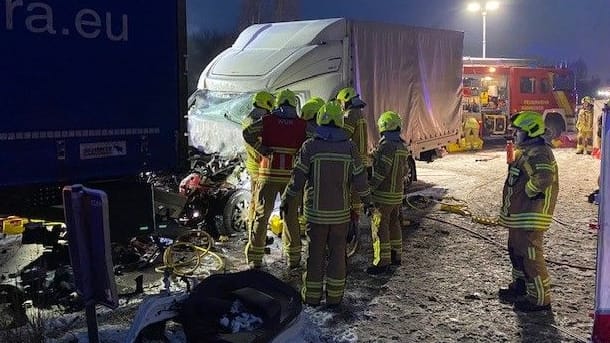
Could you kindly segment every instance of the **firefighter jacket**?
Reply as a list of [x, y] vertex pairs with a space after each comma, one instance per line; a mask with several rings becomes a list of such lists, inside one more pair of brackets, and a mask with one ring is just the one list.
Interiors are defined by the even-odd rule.
[[558, 168], [551, 148], [543, 138], [539, 137], [523, 142], [515, 152], [515, 161], [509, 164], [508, 174], [503, 189], [503, 201], [499, 219], [499, 223], [508, 228], [514, 228], [528, 230], [538, 230], [543, 231], [548, 229], [552, 221], [552, 217], [558, 194]]
[[307, 121], [307, 125], [306, 132], [307, 138], [310, 138], [315, 137], [316, 131], [316, 130], [318, 126], [316, 122], [316, 119], [315, 118]]
[[394, 205], [402, 203], [404, 188], [404, 180], [408, 166], [409, 151], [400, 136], [400, 132], [396, 131], [383, 133], [378, 147], [373, 154], [373, 167], [371, 180], [370, 182], [373, 202], [381, 204]]
[[[257, 174], [260, 162], [261, 156], [250, 144], [246, 144], [245, 148], [246, 152], [246, 156], [245, 165], [247, 172], [252, 176]], [[250, 113], [243, 119], [242, 124], [242, 129], [246, 130], [245, 129], [253, 123], [257, 121], [269, 113], [267, 110], [255, 107], [254, 107]]]
[[348, 109], [344, 119], [344, 130], [348, 133], [348, 137], [356, 144], [361, 161], [365, 167], [370, 165], [368, 154], [368, 140], [367, 123], [363, 116], [362, 109], [360, 108], [351, 108]]
[[309, 222], [319, 224], [342, 224], [350, 221], [351, 194], [351, 187], [354, 186], [364, 203], [370, 203], [370, 194], [366, 179], [366, 172], [360, 160], [355, 144], [349, 140], [342, 129], [326, 126], [320, 126], [316, 132], [316, 136], [307, 140], [303, 145], [298, 155], [296, 164], [289, 182], [282, 197], [284, 203], [287, 197], [299, 196], [301, 190], [305, 187], [304, 212], [305, 219]]
[[250, 125], [243, 132], [244, 140], [255, 149], [258, 153], [262, 155], [259, 166], [257, 176], [259, 181], [276, 182], [287, 183], [290, 179], [291, 172], [294, 166], [294, 159], [296, 153], [306, 138], [306, 122], [296, 116], [296, 110], [294, 113], [283, 111], [280, 109]]
[[578, 114], [578, 118], [576, 123], [576, 127], [579, 132], [592, 132], [593, 130], [593, 111], [592, 111], [588, 109], [581, 109]]

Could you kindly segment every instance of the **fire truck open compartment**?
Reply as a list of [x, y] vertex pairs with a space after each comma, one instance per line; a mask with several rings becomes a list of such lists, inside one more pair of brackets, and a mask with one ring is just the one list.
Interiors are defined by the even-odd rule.
[[557, 137], [564, 132], [573, 132], [575, 121], [575, 101], [574, 78], [571, 71], [564, 68], [536, 66], [533, 60], [517, 59], [494, 59], [464, 58], [463, 77], [463, 93], [462, 106], [464, 120], [473, 117], [478, 120], [481, 125], [481, 136], [485, 138], [506, 136], [509, 125], [508, 121], [511, 114], [521, 111], [529, 110], [541, 113], [552, 137]]

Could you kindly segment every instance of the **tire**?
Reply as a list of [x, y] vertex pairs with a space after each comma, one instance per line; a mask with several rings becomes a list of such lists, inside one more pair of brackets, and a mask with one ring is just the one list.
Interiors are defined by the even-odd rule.
[[219, 234], [228, 235], [237, 232], [245, 232], [247, 228], [246, 225], [249, 205], [251, 200], [252, 195], [250, 191], [245, 189], [237, 189], [230, 193], [229, 194], [223, 209], [223, 231]]

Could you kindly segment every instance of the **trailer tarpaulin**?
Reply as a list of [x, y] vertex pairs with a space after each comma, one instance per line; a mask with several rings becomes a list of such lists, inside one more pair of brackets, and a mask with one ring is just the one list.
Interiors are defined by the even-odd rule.
[[355, 72], [355, 87], [368, 106], [364, 109], [367, 120], [370, 148], [374, 145], [379, 135], [376, 128], [376, 121], [383, 112], [389, 110], [396, 111], [403, 119], [402, 133], [407, 142], [423, 142], [443, 137], [455, 136], [461, 122], [461, 97], [463, 42], [464, 32], [357, 21], [353, 21], [351, 25], [353, 54], [352, 61]]
[[595, 308], [595, 314], [592, 339], [594, 343], [610, 343], [610, 231], [610, 193], [610, 158], [607, 157], [610, 150], [610, 118], [609, 114], [610, 110], [606, 107], [602, 125], [602, 148], [601, 177], [599, 192], [600, 199], [599, 206], [599, 229], [598, 234], [597, 257], [596, 291]]

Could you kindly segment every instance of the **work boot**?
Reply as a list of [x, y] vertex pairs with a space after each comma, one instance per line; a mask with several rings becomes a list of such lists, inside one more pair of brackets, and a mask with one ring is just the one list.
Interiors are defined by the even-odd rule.
[[583, 154], [583, 151], [576, 151], [576, 154]]
[[521, 279], [516, 281], [509, 284], [508, 288], [502, 288], [498, 290], [498, 295], [500, 302], [510, 304], [515, 302], [519, 300], [526, 295], [526, 291], [525, 284]]
[[398, 266], [402, 265], [401, 264], [401, 258], [400, 254], [399, 254], [394, 250], [392, 250], [391, 253], [391, 265]]
[[550, 311], [551, 309], [551, 304], [541, 305], [536, 305], [525, 299], [518, 301], [514, 303], [514, 309], [519, 311], [522, 312], [529, 312], [546, 311]]
[[368, 267], [365, 272], [371, 275], [377, 275], [387, 273], [389, 270], [389, 265], [379, 266], [374, 266]]

